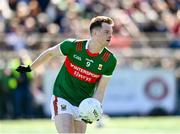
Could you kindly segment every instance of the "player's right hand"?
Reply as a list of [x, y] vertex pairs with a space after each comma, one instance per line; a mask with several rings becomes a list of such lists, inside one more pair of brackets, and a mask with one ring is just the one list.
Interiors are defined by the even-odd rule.
[[21, 73], [30, 72], [32, 71], [30, 67], [31, 66], [27, 66], [21, 65], [16, 69], [16, 71]]
[[80, 119], [87, 124], [89, 123], [90, 124], [94, 123], [93, 122], [85, 119]]

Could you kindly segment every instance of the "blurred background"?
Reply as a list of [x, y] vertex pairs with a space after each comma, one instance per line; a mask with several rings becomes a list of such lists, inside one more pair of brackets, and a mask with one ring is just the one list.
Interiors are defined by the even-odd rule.
[[103, 104], [104, 113], [110, 116], [127, 116], [170, 115], [180, 115], [180, 9], [180, 0], [0, 0], [0, 119], [44, 118], [49, 117], [50, 113], [49, 105], [52, 92], [53, 81], [57, 74], [58, 70], [62, 64], [63, 58], [54, 59], [47, 64], [38, 68], [37, 70], [31, 73], [20, 74], [14, 69], [21, 64], [29, 65], [42, 51], [57, 44], [67, 38], [89, 38], [88, 26], [91, 18], [100, 15], [110, 16], [115, 21], [114, 34], [111, 43], [110, 49], [114, 52], [118, 60], [118, 64], [114, 74], [108, 86]]

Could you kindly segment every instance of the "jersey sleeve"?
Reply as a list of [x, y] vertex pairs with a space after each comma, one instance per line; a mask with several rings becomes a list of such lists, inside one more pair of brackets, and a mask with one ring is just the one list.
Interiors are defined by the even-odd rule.
[[64, 54], [62, 55], [66, 55], [70, 54], [75, 46], [75, 39], [68, 39], [64, 40], [64, 41], [60, 43], [60, 48], [59, 46], [60, 53]]
[[108, 64], [109, 66], [103, 75], [106, 76], [110, 76], [114, 73], [113, 72], [115, 69], [117, 63], [117, 59], [113, 56], [110, 60], [110, 62]]

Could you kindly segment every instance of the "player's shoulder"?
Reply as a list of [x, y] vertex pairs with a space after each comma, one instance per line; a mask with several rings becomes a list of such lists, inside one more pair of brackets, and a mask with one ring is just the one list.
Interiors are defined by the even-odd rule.
[[76, 43], [80, 43], [84, 44], [89, 40], [87, 39], [76, 39], [75, 41]]
[[63, 43], [75, 43], [76, 41], [76, 39], [74, 38], [68, 38], [64, 40], [63, 39]]
[[88, 41], [88, 39], [78, 39], [72, 38], [68, 38], [66, 39], [62, 42], [66, 42], [69, 43], [67, 42], [72, 43], [76, 43], [74, 44], [80, 43], [84, 43]]
[[67, 39], [62, 42], [63, 46], [65, 46], [69, 48], [72, 48], [72, 50], [79, 51], [81, 51], [85, 49], [86, 41], [87, 43], [88, 39], [81, 39], [69, 38]]
[[87, 43], [88, 39], [76, 39], [75, 42], [76, 50], [79, 51], [80, 51], [84, 50]]
[[108, 61], [114, 62], [117, 62], [117, 59], [114, 53], [106, 47], [103, 49], [105, 49], [105, 53], [103, 54], [108, 55], [109, 55], [108, 58], [109, 56]]

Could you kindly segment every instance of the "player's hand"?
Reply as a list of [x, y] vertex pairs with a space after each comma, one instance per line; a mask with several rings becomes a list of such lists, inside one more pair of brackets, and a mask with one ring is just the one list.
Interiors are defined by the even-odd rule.
[[80, 119], [87, 124], [89, 123], [90, 124], [94, 123], [93, 122], [85, 119]]
[[16, 69], [16, 71], [21, 73], [30, 72], [32, 71], [30, 67], [31, 66], [27, 66], [21, 65]]

